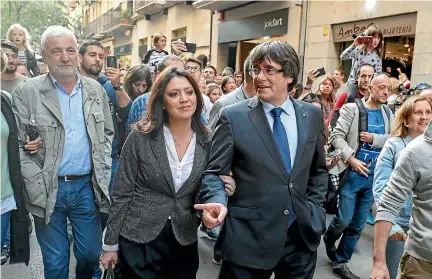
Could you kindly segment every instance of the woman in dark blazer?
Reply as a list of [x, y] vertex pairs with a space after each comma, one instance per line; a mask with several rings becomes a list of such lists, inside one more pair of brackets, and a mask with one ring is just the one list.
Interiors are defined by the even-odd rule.
[[[2, 194], [1, 205], [2, 210], [6, 207], [8, 212], [1, 212], [1, 247], [7, 236], [7, 227], [10, 227], [10, 263], [17, 263], [22, 262], [28, 265], [30, 255], [28, 227], [29, 229], [28, 214], [24, 203], [23, 188], [24, 186], [21, 174], [21, 170], [17, 132], [17, 128], [14, 115], [11, 104], [11, 95], [2, 89], [1, 94], [1, 138], [1, 159], [2, 177], [3, 171], [7, 172], [5, 176], [1, 178], [1, 184]], [[4, 53], [0, 49], [1, 63], [1, 72], [3, 72], [7, 63]], [[8, 206], [3, 206], [6, 204], [2, 204], [8, 202]]]
[[[174, 68], [167, 68], [157, 79], [151, 92], [147, 116], [138, 122], [136, 127], [129, 135], [124, 145], [120, 159], [119, 169], [114, 182], [112, 200], [101, 259], [102, 263], [106, 269], [109, 263], [114, 265], [118, 262], [120, 271], [124, 278], [195, 278], [199, 266], [197, 234], [197, 215], [193, 208], [201, 181], [200, 177], [207, 163], [209, 148], [209, 132], [202, 122], [200, 116], [203, 109], [203, 101], [197, 84], [185, 71]], [[233, 189], [234, 180], [226, 176], [222, 178], [228, 188]]]

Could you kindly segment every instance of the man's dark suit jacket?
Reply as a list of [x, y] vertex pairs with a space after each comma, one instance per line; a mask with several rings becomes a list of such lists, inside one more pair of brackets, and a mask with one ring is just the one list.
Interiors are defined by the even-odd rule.
[[[310, 104], [291, 99], [295, 109], [298, 133], [298, 146], [291, 176], [288, 175], [261, 103], [257, 96], [250, 100], [246, 100], [222, 109], [217, 123], [210, 153], [210, 158], [206, 170], [203, 174], [200, 197], [202, 203], [221, 203], [227, 206], [228, 210], [223, 231], [222, 259], [238, 265], [259, 269], [273, 269], [282, 256], [284, 245], [288, 236], [288, 200], [291, 194], [295, 214], [298, 227], [305, 243], [310, 250], [315, 251], [319, 245], [322, 233], [325, 228], [325, 212], [322, 207], [327, 189], [328, 175], [326, 167], [322, 133], [322, 111]], [[219, 175], [228, 175], [231, 169], [236, 183], [236, 191], [227, 204], [227, 197]]]

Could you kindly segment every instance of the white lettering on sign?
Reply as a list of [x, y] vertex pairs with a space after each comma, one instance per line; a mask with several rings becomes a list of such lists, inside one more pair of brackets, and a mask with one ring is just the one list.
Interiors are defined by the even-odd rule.
[[264, 26], [264, 30], [267, 30], [265, 29], [278, 26], [282, 26], [282, 23], [283, 19], [281, 18], [278, 19], [274, 18], [273, 19], [265, 20]]

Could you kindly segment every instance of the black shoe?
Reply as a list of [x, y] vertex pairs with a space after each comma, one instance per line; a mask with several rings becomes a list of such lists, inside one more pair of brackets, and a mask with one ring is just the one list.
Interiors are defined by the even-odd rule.
[[331, 262], [335, 262], [337, 260], [336, 253], [337, 247], [336, 249], [335, 243], [331, 244], [328, 243], [326, 235], [324, 235], [323, 239], [326, 249], [326, 253]]
[[344, 279], [361, 279], [361, 278], [352, 273], [348, 267], [346, 263], [340, 263], [338, 264], [334, 264], [333, 267], [333, 273], [338, 276]]
[[5, 264], [8, 261], [9, 257], [10, 250], [9, 246], [5, 245], [4, 245], [1, 250], [1, 256], [0, 261], [1, 259], [1, 265]]

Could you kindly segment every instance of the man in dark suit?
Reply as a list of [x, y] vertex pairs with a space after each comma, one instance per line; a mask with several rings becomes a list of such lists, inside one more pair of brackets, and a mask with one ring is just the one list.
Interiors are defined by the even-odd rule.
[[[325, 164], [324, 146], [322, 135], [322, 112], [312, 105], [290, 99], [288, 93], [296, 83], [299, 70], [298, 56], [290, 45], [279, 41], [260, 44], [250, 52], [251, 64], [250, 72], [253, 78], [257, 96], [253, 98], [222, 109], [215, 129], [209, 161], [206, 170], [203, 174], [200, 196], [202, 204], [195, 205], [195, 208], [204, 210], [203, 221], [209, 228], [219, 225], [225, 218], [225, 224], [223, 230], [222, 263], [219, 278], [268, 279], [274, 271], [276, 278], [313, 278], [317, 255], [316, 251], [325, 227], [325, 212], [322, 207], [327, 189], [328, 176]], [[218, 176], [222, 174], [228, 174], [232, 170], [237, 187], [228, 204], [223, 182]]]

